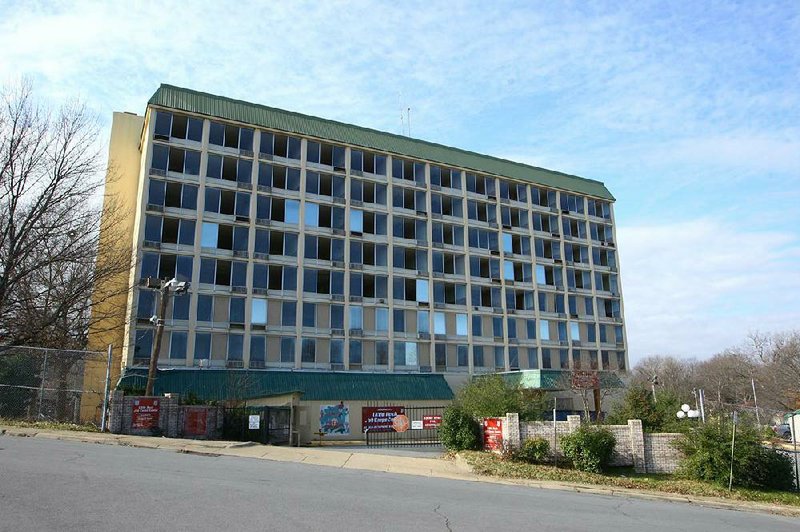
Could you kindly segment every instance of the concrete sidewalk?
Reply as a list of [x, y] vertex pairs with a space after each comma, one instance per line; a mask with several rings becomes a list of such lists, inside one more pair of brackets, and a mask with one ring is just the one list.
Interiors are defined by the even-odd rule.
[[800, 517], [800, 508], [759, 503], [693, 496], [673, 495], [665, 493], [548, 481], [532, 481], [500, 478], [476, 475], [465, 461], [458, 456], [453, 459], [403, 456], [380, 454], [321, 447], [282, 447], [243, 442], [192, 440], [85, 432], [49, 430], [8, 426], [0, 426], [0, 435], [44, 438], [68, 441], [169, 450], [179, 452], [212, 456], [226, 456], [311, 464], [320, 466], [442, 478], [466, 481], [477, 481], [510, 485], [521, 485], [543, 489], [551, 489], [610, 496], [619, 496], [687, 503], [708, 507], [763, 512]]

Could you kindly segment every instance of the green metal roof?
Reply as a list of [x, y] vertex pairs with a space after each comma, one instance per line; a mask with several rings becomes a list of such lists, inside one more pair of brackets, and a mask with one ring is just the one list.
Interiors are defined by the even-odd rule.
[[[377, 400], [404, 400], [449, 401], [453, 399], [452, 391], [442, 375], [341, 372], [325, 372], [213, 369], [176, 369], [159, 369], [154, 386], [154, 394], [175, 393], [186, 395], [192, 392], [199, 400], [210, 401], [232, 399], [242, 400], [301, 392], [303, 401]], [[116, 387], [144, 389], [148, 370], [139, 368], [127, 368]]]
[[[570, 376], [570, 371], [554, 370], [544, 370], [535, 369], [531, 370], [522, 370], [502, 373], [503, 378], [508, 382], [521, 387], [526, 388], [549, 390], [564, 390], [569, 388]], [[612, 372], [604, 371], [600, 371], [599, 374], [601, 388], [623, 388], [624, 385], [619, 376]]]
[[514, 179], [521, 180], [613, 201], [614, 197], [601, 182], [464, 150], [421, 140], [353, 125], [191, 90], [170, 85], [162, 84], [150, 99], [149, 104], [285, 132], [309, 136], [402, 156]]

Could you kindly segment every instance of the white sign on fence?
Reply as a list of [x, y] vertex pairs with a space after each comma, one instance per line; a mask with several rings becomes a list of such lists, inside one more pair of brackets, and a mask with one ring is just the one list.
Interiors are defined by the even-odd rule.
[[412, 420], [411, 425], [412, 430], [422, 430], [423, 428], [423, 421], [421, 420]]
[[260, 415], [249, 415], [249, 429], [253, 430], [261, 428], [260, 427]]

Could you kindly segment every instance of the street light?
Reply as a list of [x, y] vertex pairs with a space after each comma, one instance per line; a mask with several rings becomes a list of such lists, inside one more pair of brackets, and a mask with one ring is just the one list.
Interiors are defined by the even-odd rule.
[[163, 335], [164, 323], [164, 318], [170, 293], [179, 294], [185, 293], [189, 287], [189, 283], [185, 281], [178, 281], [174, 278], [167, 281], [148, 278], [145, 287], [153, 289], [158, 288], [160, 298], [157, 310], [157, 314], [151, 317], [150, 321], [156, 325], [156, 332], [154, 340], [154, 344], [149, 364], [148, 375], [145, 392], [145, 396], [152, 396], [157, 367], [157, 362], [160, 354], [161, 340]]
[[690, 418], [696, 418], [700, 417], [700, 411], [691, 409], [690, 405], [686, 404], [682, 404], [681, 409], [676, 413], [677, 419]]

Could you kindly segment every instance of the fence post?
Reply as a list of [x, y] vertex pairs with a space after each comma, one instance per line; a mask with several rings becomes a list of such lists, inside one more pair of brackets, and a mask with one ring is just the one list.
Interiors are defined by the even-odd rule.
[[101, 431], [105, 433], [106, 429], [110, 384], [110, 369], [112, 362], [112, 344], [109, 344], [107, 351], [107, 364], [106, 373], [104, 394], [102, 408]]
[[47, 367], [48, 351], [45, 349], [42, 367], [42, 372], [40, 381], [40, 385], [38, 401], [38, 419], [42, 419], [42, 405], [43, 401], [45, 380], [46, 378]]

